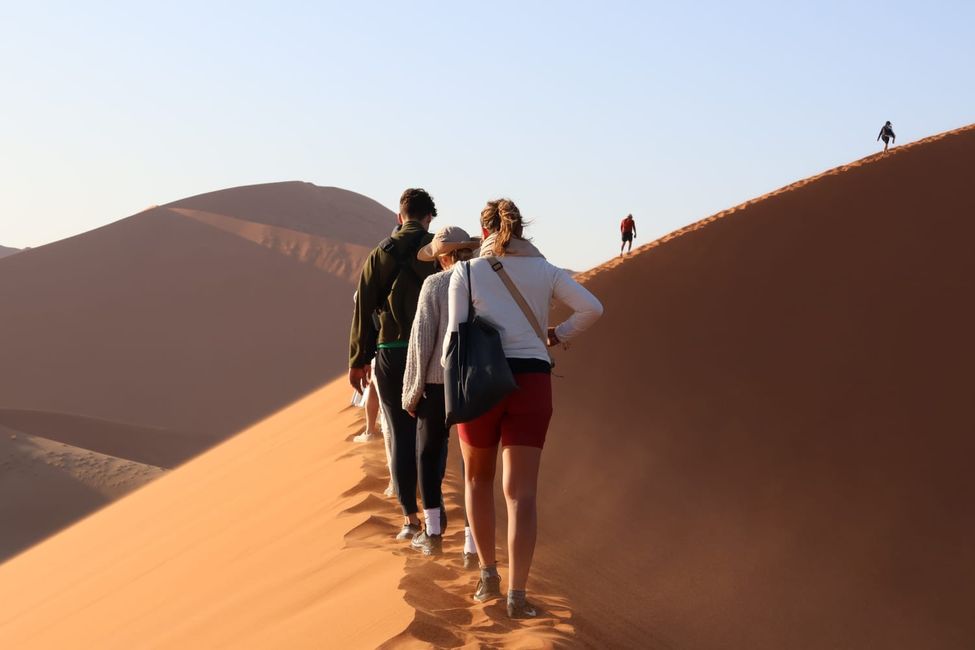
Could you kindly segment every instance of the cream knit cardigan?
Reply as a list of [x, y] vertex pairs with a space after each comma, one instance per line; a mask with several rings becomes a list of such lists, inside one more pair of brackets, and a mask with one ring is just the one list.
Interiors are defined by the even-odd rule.
[[440, 358], [443, 342], [447, 331], [448, 317], [447, 298], [451, 275], [447, 270], [428, 276], [421, 287], [418, 302], [418, 308], [411, 328], [405, 373], [403, 382], [402, 405], [404, 410], [414, 411], [423, 395], [425, 384], [444, 384], [444, 374]]

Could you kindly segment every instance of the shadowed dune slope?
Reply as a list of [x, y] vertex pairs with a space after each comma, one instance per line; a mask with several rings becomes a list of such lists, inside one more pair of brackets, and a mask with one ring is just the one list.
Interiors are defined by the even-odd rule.
[[[181, 432], [198, 432], [220, 437], [237, 431], [339, 374], [346, 366], [348, 328], [354, 288], [349, 273], [330, 273], [326, 263], [313, 264], [161, 206], [148, 210], [109, 226], [5, 259], [0, 267], [0, 290], [8, 316], [0, 320], [0, 340], [14, 343], [0, 347], [0, 408], [70, 413]], [[354, 227], [357, 207], [366, 206], [355, 240], [378, 241], [390, 231], [395, 216], [386, 210], [386, 223], [380, 223], [378, 204], [353, 193], [301, 183], [284, 183], [227, 190], [208, 195], [211, 209], [241, 210], [243, 216], [228, 211], [220, 215], [241, 222], [254, 213], [269, 224], [276, 218], [270, 206], [278, 206], [280, 222], [329, 233], [338, 248], [344, 231]], [[344, 266], [360, 264], [368, 250], [358, 245], [342, 248]]]
[[14, 254], [20, 252], [20, 249], [12, 248], [8, 247], [0, 246], [0, 258], [6, 257]]
[[0, 539], [0, 559], [8, 557], [78, 518], [79, 513], [90, 512], [147, 483], [163, 473], [161, 468], [121, 459], [34, 436], [0, 425], [0, 521], [4, 522]]
[[[0, 424], [103, 454], [162, 467], [173, 467], [330, 380], [346, 368], [348, 331], [354, 287], [350, 269], [360, 266], [369, 249], [341, 238], [355, 229], [355, 241], [383, 239], [395, 221], [394, 214], [358, 194], [304, 183], [284, 183], [227, 190], [207, 195], [209, 207], [226, 211], [192, 216], [159, 206], [90, 232], [0, 260], [0, 343]], [[67, 517], [68, 506], [42, 530], [41, 516], [4, 521], [8, 534], [27, 544], [32, 539], [17, 532], [22, 521], [36, 541], [91, 511], [84, 500], [69, 500], [74, 517]], [[34, 491], [46, 491], [49, 474], [37, 474], [34, 485], [15, 494], [27, 509]]]
[[975, 445], [971, 405], [975, 359], [975, 254], [975, 195], [970, 178], [975, 162], [975, 129], [967, 128], [841, 168], [727, 211], [582, 277], [604, 303], [607, 313], [592, 331], [559, 355], [555, 391], [556, 409], [541, 476], [542, 528], [537, 570], [560, 583], [574, 603], [577, 629], [599, 647], [688, 648], [975, 648], [975, 525], [970, 515], [975, 489], [971, 466]]
[[119, 422], [60, 413], [7, 409], [0, 409], [0, 425], [70, 445], [81, 446], [88, 450], [165, 468], [173, 468], [199, 452], [201, 445], [209, 446], [218, 441], [218, 437], [210, 434], [195, 432], [188, 433], [134, 425]]

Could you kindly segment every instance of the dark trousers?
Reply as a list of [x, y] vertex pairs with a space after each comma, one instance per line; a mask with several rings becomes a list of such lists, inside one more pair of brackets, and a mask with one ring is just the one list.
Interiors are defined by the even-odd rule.
[[417, 408], [417, 460], [419, 467], [420, 494], [425, 508], [432, 509], [443, 505], [442, 482], [445, 474], [448, 449], [449, 429], [446, 425], [444, 386], [440, 384], [426, 384], [423, 398]]
[[417, 488], [417, 420], [410, 416], [402, 407], [403, 380], [405, 372], [407, 352], [405, 348], [377, 350], [376, 371], [380, 399], [392, 433], [391, 438], [392, 462], [391, 472], [395, 490], [405, 515], [410, 515], [418, 512], [416, 496]]

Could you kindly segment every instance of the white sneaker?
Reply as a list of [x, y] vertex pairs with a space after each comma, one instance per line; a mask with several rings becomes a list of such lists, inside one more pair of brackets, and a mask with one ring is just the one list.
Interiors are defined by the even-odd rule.
[[381, 439], [381, 435], [377, 433], [368, 431], [365, 431], [353, 437], [353, 442], [360, 443], [366, 443], [371, 442], [378, 439]]

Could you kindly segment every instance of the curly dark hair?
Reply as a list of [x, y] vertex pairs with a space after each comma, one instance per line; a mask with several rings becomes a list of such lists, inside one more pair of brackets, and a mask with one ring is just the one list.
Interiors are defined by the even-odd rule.
[[400, 200], [400, 214], [406, 219], [424, 219], [426, 216], [437, 217], [437, 211], [432, 197], [422, 188], [409, 188], [402, 193]]

